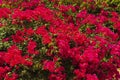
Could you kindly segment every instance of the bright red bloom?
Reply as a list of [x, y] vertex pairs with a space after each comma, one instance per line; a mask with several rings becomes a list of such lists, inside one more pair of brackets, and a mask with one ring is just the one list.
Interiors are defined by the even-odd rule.
[[49, 79], [50, 80], [66, 80], [66, 75], [64, 74], [50, 74]]
[[7, 73], [4, 79], [7, 80], [17, 80], [18, 75], [16, 73], [12, 73], [12, 75], [10, 77]]
[[24, 37], [24, 33], [25, 32], [18, 30], [15, 35], [12, 35], [13, 42], [18, 43], [20, 43], [24, 41], [23, 35]]
[[2, 80], [5, 76], [5, 75], [10, 69], [10, 68], [6, 66], [7, 67], [0, 67], [0, 80]]
[[48, 35], [44, 35], [42, 38], [42, 40], [43, 44], [47, 44], [51, 42], [51, 37]]
[[34, 34], [34, 30], [31, 28], [26, 29], [25, 27], [24, 32], [25, 33], [27, 34], [25, 35], [32, 36]]
[[13, 67], [14, 66], [22, 63], [23, 58], [22, 58], [21, 54], [21, 50], [19, 50], [17, 46], [14, 45], [9, 48], [8, 49], [8, 50], [5, 54], [4, 59], [6, 63]]
[[89, 48], [85, 50], [83, 56], [84, 56], [86, 61], [94, 63], [98, 63], [99, 60], [98, 55], [99, 50], [95, 50], [94, 48], [90, 47]]
[[1, 67], [4, 63], [4, 58], [5, 52], [0, 52], [0, 65]]
[[91, 75], [92, 74], [87, 74], [87, 80], [99, 80], [95, 74]]
[[50, 72], [54, 72], [55, 68], [55, 63], [52, 61], [45, 60], [43, 63], [43, 66], [44, 70], [49, 70]]
[[84, 76], [85, 78], [85, 72], [80, 71], [79, 69], [75, 69], [73, 73], [76, 75], [75, 80], [79, 80], [83, 78]]
[[85, 35], [80, 33], [76, 33], [74, 36], [74, 40], [79, 46], [79, 44], [83, 44], [86, 40], [87, 39]]
[[34, 41], [30, 40], [28, 43], [27, 49], [28, 53], [33, 54], [38, 54], [38, 50], [37, 52], [35, 49], [37, 45], [38, 44]]
[[8, 18], [11, 13], [10, 9], [6, 8], [0, 8], [0, 13], [3, 13], [1, 14], [0, 14], [0, 18]]
[[43, 36], [49, 33], [47, 31], [45, 28], [47, 27], [43, 26], [41, 26], [36, 29], [36, 34]]

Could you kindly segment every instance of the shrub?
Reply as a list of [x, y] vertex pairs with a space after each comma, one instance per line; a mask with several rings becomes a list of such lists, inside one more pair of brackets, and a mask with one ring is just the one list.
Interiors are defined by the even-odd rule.
[[120, 45], [120, 21], [119, 19], [120, 15], [118, 11], [119, 7], [119, 1], [111, 0], [113, 1], [107, 0], [61, 0], [14, 0], [2, 0], [0, 7], [0, 46], [0, 80], [120, 80], [120, 74], [118, 69], [120, 68], [120, 49], [119, 51]]

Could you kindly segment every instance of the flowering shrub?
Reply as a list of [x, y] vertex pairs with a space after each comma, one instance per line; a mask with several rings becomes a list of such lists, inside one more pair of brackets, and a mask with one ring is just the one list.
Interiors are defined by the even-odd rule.
[[71, 1], [63, 0], [8, 0], [10, 1], [4, 0], [0, 2], [0, 59], [0, 80], [119, 80], [120, 78], [119, 67], [120, 69], [120, 18], [119, 20], [120, 15], [118, 11], [119, 6], [119, 2], [112, 0], [112, 3], [108, 0], [102, 1], [96, 0], [98, 1], [90, 0], [81, 0], [79, 3], [79, 0], [69, 0]]

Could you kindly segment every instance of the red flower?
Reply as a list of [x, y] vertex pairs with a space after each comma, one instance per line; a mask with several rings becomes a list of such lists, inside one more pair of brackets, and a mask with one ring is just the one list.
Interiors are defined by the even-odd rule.
[[12, 35], [13, 42], [18, 43], [25, 41], [24, 40], [23, 35], [24, 37], [24, 32], [23, 32], [19, 30], [18, 30], [15, 35]]
[[10, 15], [11, 13], [10, 9], [6, 8], [0, 8], [0, 13], [3, 13], [1, 14], [0, 14], [0, 18], [8, 18], [9, 17], [9, 13]]
[[3, 79], [8, 80], [17, 80], [18, 75], [16, 73], [12, 73], [12, 75], [10, 77], [9, 74], [6, 74], [5, 78]]
[[85, 73], [79, 70], [80, 69], [75, 69], [73, 73], [76, 75], [75, 80], [79, 80], [83, 78], [84, 76], [85, 78]]
[[34, 41], [30, 40], [28, 44], [27, 49], [28, 53], [33, 54], [38, 54], [38, 50], [37, 52], [35, 49], [37, 45], [38, 44]]
[[10, 69], [10, 68], [6, 66], [7, 67], [0, 67], [0, 80], [2, 80], [5, 76], [5, 75]]
[[4, 58], [5, 52], [0, 52], [0, 66], [4, 64]]
[[86, 74], [87, 80], [99, 80], [95, 74], [91, 75], [92, 74], [88, 74], [87, 75]]
[[48, 35], [44, 35], [42, 38], [43, 45], [44, 44], [49, 44], [51, 41], [51, 37]]
[[44, 70], [49, 70], [50, 72], [54, 72], [55, 68], [55, 63], [52, 61], [45, 60], [43, 63], [43, 66]]
[[36, 33], [37, 34], [43, 36], [49, 33], [47, 31], [45, 28], [45, 26], [41, 26], [37, 28]]
[[90, 47], [89, 48], [85, 50], [83, 56], [84, 56], [86, 61], [94, 63], [97, 63], [99, 61], [98, 56], [98, 50], [93, 49], [95, 48]]
[[22, 59], [23, 59], [21, 55], [21, 51], [17, 48], [18, 47], [14, 45], [9, 48], [8, 49], [8, 50], [5, 54], [4, 58], [5, 62], [11, 66], [14, 66], [21, 63]]
[[26, 35], [30, 36], [34, 34], [34, 30], [31, 28], [27, 28], [29, 29], [24, 28], [24, 33], [26, 33]]
[[49, 80], [66, 80], [66, 75], [64, 74], [50, 74], [49, 76]]
[[86, 40], [86, 36], [80, 33], [76, 33], [74, 36], [74, 40], [79, 46], [79, 44], [83, 44]]

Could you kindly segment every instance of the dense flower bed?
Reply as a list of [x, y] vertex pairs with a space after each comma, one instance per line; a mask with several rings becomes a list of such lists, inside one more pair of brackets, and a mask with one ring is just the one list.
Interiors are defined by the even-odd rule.
[[120, 78], [119, 67], [120, 69], [120, 21], [119, 6], [117, 1], [112, 0], [112, 3], [108, 0], [104, 0], [100, 2], [99, 0], [93, 1], [95, 0], [36, 0], [11, 0], [7, 1], [7, 0], [0, 1], [0, 80], [119, 80]]

